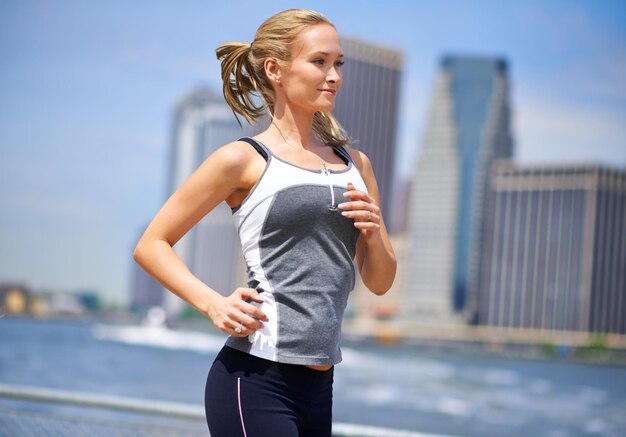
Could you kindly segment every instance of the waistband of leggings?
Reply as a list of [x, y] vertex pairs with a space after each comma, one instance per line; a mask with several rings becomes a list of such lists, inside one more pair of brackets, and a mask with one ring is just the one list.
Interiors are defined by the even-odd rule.
[[216, 357], [216, 361], [220, 361], [224, 366], [226, 370], [234, 372], [239, 371], [262, 374], [267, 372], [278, 371], [283, 374], [320, 380], [322, 381], [333, 377], [334, 371], [334, 367], [326, 371], [321, 371], [309, 368], [303, 365], [286, 364], [265, 359], [253, 355], [230, 347], [225, 345]]

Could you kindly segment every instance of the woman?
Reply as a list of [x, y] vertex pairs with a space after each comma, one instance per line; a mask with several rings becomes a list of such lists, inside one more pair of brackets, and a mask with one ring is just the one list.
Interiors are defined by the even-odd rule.
[[[269, 128], [254, 138], [245, 138], [225, 145], [212, 154], [168, 200], [150, 224], [135, 249], [134, 258], [151, 276], [212, 320], [221, 331], [230, 335], [210, 370], [206, 384], [205, 405], [211, 436], [331, 436], [333, 366], [342, 360], [339, 347], [341, 321], [349, 293], [354, 285], [354, 256], [364, 284], [373, 292], [382, 296], [392, 285], [397, 263], [380, 213], [378, 190], [370, 162], [364, 154], [346, 146], [349, 140], [331, 114], [341, 83], [342, 50], [336, 29], [324, 16], [309, 10], [286, 10], [271, 17], [258, 28], [253, 43], [227, 43], [215, 50], [222, 64], [225, 98], [235, 114], [252, 122], [267, 110], [272, 120]], [[227, 298], [195, 278], [178, 257], [171, 247], [205, 215], [223, 200], [232, 208], [249, 274], [248, 288], [238, 288]]]

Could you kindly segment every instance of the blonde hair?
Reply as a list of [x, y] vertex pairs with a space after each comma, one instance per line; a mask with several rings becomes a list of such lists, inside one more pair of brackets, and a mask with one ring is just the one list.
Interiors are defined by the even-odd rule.
[[[290, 60], [292, 48], [298, 35], [309, 26], [325, 24], [335, 27], [326, 17], [314, 11], [303, 9], [288, 9], [274, 15], [263, 22], [256, 32], [253, 43], [229, 42], [216, 48], [216, 55], [221, 64], [224, 97], [240, 124], [239, 116], [244, 117], [248, 123], [252, 124], [268, 110], [272, 117], [274, 113], [274, 90], [265, 73], [264, 62], [267, 58], [275, 58], [279, 64]], [[313, 122], [313, 131], [323, 143], [336, 147], [346, 145], [351, 141], [340, 124], [330, 112], [315, 112]], [[260, 103], [258, 97], [263, 98]]]

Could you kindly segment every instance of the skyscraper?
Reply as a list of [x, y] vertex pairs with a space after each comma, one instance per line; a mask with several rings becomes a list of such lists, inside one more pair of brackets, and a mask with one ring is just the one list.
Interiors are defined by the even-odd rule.
[[[238, 128], [232, 114], [219, 96], [206, 89], [197, 89], [184, 96], [175, 106], [170, 151], [168, 179], [166, 198], [173, 194], [200, 164], [205, 151], [208, 138], [206, 138], [207, 124], [218, 127], [222, 127], [222, 131], [231, 132]], [[194, 230], [192, 230], [177, 243], [175, 249], [178, 256], [189, 266], [192, 261], [193, 250]], [[215, 128], [211, 133], [215, 134]]]
[[574, 330], [626, 334], [626, 172], [593, 165], [516, 165], [508, 161], [502, 161], [494, 165], [488, 200], [481, 281], [479, 289], [478, 322], [485, 325], [553, 330]]
[[[253, 131], [255, 128], [248, 128], [250, 132], [243, 130], [238, 124], [233, 114], [222, 97], [206, 89], [196, 89], [183, 97], [176, 106], [174, 113], [169, 174], [167, 196], [171, 195], [192, 173], [205, 159], [219, 147]], [[229, 207], [223, 202], [206, 216], [173, 247], [176, 253], [196, 276], [212, 288], [224, 294], [229, 294], [240, 285], [241, 251]], [[165, 302], [169, 313], [174, 314], [178, 313], [182, 307], [182, 301], [171, 293], [167, 293]]]
[[503, 59], [491, 58], [447, 56], [442, 59], [416, 170], [413, 178], [409, 203], [409, 232], [410, 244], [407, 269], [407, 315], [427, 323], [448, 323], [472, 317], [478, 280], [485, 193], [491, 163], [497, 158], [511, 157], [512, 143], [509, 124], [509, 108], [507, 64]]
[[392, 187], [394, 182], [394, 170], [401, 77], [403, 65], [403, 57], [400, 51], [382, 47], [366, 42], [343, 37], [341, 41], [346, 62], [343, 68], [343, 84], [333, 113], [347, 131], [357, 142], [352, 146], [363, 152], [370, 158], [380, 191], [382, 212], [386, 225], [391, 226]]

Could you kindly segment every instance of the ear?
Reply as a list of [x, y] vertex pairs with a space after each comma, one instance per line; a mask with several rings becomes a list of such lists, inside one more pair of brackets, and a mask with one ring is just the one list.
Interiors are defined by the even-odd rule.
[[281, 76], [282, 71], [280, 66], [275, 58], [266, 58], [264, 62], [264, 68], [266, 75], [270, 81], [274, 86], [280, 86], [282, 75]]

